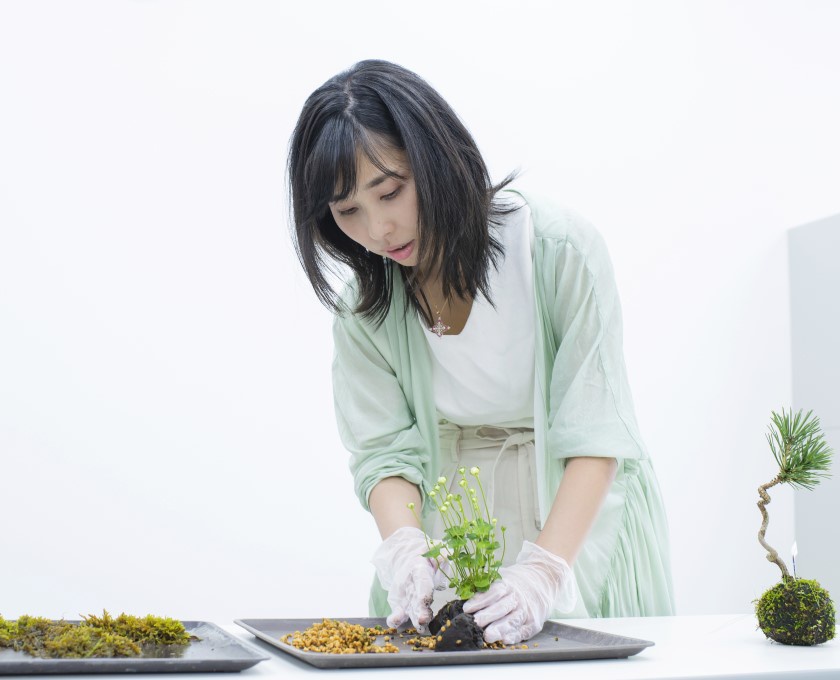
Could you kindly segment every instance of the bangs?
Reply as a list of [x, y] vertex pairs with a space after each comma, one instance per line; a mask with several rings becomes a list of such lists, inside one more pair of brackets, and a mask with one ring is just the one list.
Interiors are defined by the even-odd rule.
[[357, 179], [357, 149], [359, 141], [355, 126], [343, 117], [335, 117], [326, 124], [312, 147], [304, 168], [304, 186], [308, 195], [306, 203], [309, 209], [305, 219], [314, 219], [324, 214], [328, 209], [328, 204], [335, 200], [342, 200], [354, 192]]
[[389, 149], [401, 149], [399, 145], [377, 135], [373, 135], [344, 116], [338, 116], [323, 125], [320, 136], [313, 145], [304, 169], [304, 179], [308, 197], [307, 203], [310, 208], [308, 219], [316, 218], [329, 211], [329, 203], [343, 200], [355, 193], [357, 188], [359, 155], [363, 153], [382, 173], [394, 178], [405, 179], [402, 175], [386, 165], [382, 157], [382, 152]]

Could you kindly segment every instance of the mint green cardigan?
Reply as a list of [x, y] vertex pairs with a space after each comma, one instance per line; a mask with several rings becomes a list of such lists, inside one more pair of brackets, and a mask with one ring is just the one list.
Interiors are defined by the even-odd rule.
[[[544, 522], [564, 472], [566, 459], [577, 456], [613, 456], [618, 462], [616, 478], [574, 566], [579, 592], [579, 606], [566, 616], [602, 617], [668, 615], [674, 613], [666, 516], [649, 456], [638, 430], [623, 357], [621, 309], [606, 244], [598, 232], [576, 214], [540, 198], [522, 195], [530, 207], [534, 227], [533, 270], [537, 313], [534, 409], [540, 511]], [[424, 500], [441, 471], [438, 419], [434, 405], [429, 350], [416, 313], [406, 307], [402, 278], [395, 274], [391, 308], [379, 327], [349, 312], [335, 317], [333, 377], [335, 407], [340, 437], [351, 454], [350, 465], [358, 498], [367, 510], [370, 491], [383, 477], [400, 476], [417, 485]], [[371, 616], [384, 616], [390, 613], [384, 592], [375, 579], [371, 594]]]

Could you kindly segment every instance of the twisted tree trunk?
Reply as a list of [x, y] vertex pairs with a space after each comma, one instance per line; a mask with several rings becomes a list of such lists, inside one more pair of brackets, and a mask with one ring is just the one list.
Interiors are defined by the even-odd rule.
[[766, 542], [765, 537], [766, 532], [769, 521], [769, 517], [765, 506], [771, 502], [771, 498], [767, 492], [768, 489], [780, 483], [781, 481], [780, 477], [776, 476], [772, 481], [759, 487], [758, 490], [761, 499], [757, 504], [763, 516], [763, 521], [758, 536], [759, 542], [769, 552], [766, 556], [767, 560], [776, 564], [780, 569], [784, 580], [791, 577], [785, 564], [776, 551]]

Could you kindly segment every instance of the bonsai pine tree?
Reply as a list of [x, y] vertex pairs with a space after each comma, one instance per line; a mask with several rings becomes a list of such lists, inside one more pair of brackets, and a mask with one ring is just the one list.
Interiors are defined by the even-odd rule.
[[758, 536], [759, 541], [767, 553], [766, 558], [778, 566], [782, 575], [781, 581], [762, 595], [756, 602], [756, 613], [760, 627], [767, 637], [784, 644], [813, 645], [832, 639], [835, 633], [835, 609], [827, 591], [815, 581], [792, 577], [777, 551], [768, 544], [765, 537], [769, 519], [766, 506], [771, 500], [767, 490], [779, 484], [786, 483], [796, 488], [811, 490], [824, 478], [828, 476], [833, 452], [826, 442], [818, 418], [810, 410], [806, 415], [800, 410], [794, 415], [792, 410], [779, 414], [772, 412], [772, 423], [767, 439], [779, 469], [778, 474], [769, 482], [759, 487], [760, 500], [758, 504], [763, 520]]

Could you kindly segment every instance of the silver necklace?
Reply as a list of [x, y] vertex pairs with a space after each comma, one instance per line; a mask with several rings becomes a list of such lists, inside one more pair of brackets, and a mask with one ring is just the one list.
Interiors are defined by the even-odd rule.
[[[447, 331], [451, 329], [451, 327], [443, 323], [440, 310], [436, 309], [436, 313], [437, 319], [435, 324], [427, 329], [431, 332], [435, 334], [440, 338]], [[444, 304], [444, 308], [448, 302], [448, 300]]]

